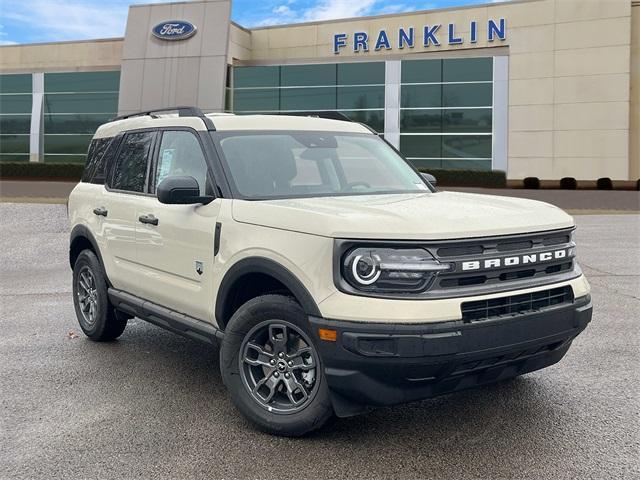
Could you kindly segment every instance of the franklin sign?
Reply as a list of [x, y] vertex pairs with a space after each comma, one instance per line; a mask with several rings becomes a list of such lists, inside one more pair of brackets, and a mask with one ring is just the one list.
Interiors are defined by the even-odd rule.
[[196, 32], [196, 27], [191, 23], [184, 21], [172, 21], [163, 22], [155, 26], [152, 30], [152, 34], [157, 38], [164, 40], [182, 40], [193, 36]]
[[486, 35], [487, 42], [502, 41], [506, 40], [506, 20], [502, 18], [497, 20], [489, 19], [486, 25], [481, 25], [476, 21], [470, 21], [468, 33], [465, 37], [457, 32], [455, 23], [450, 23], [446, 25], [440, 24], [426, 25], [421, 28], [410, 27], [389, 31], [382, 29], [376, 34], [370, 36], [368, 32], [354, 32], [352, 37], [345, 33], [334, 34], [333, 43], [333, 52], [339, 55], [344, 48], [350, 48], [355, 52], [362, 52], [408, 48], [412, 49], [419, 45], [424, 48], [437, 47], [445, 43], [449, 45], [455, 45], [467, 43], [472, 44], [477, 43], [480, 34]]

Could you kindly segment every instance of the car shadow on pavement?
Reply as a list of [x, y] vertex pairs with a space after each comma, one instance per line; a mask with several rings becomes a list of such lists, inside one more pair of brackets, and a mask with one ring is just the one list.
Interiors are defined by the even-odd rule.
[[[546, 386], [535, 373], [508, 381], [408, 404], [376, 409], [369, 413], [355, 417], [335, 419], [326, 426], [302, 440], [313, 443], [348, 442], [355, 448], [363, 442], [367, 444], [380, 442], [380, 431], [388, 442], [395, 436], [410, 436], [423, 442], [423, 446], [431, 445], [443, 450], [459, 444], [481, 445], [490, 441], [495, 448], [496, 435], [504, 438], [517, 432], [513, 440], [527, 443], [529, 448], [538, 448], [535, 431], [554, 429], [550, 413], [553, 409], [544, 393]], [[138, 396], [150, 396], [145, 403], [151, 402], [154, 396], [174, 395], [176, 391], [180, 392], [181, 409], [197, 412], [206, 419], [207, 413], [199, 410], [211, 408], [215, 403], [217, 412], [224, 412], [225, 420], [259, 435], [240, 415], [230, 403], [219, 372], [218, 349], [164, 331], [135, 318], [119, 341], [100, 345], [86, 340], [86, 361], [101, 364], [111, 362], [114, 368], [123, 368], [126, 380], [135, 384]], [[219, 422], [211, 419], [212, 425]]]
[[[223, 468], [230, 478], [285, 478], [292, 467], [306, 472], [301, 478], [531, 478], [526, 472], [553, 472], [563, 478], [598, 466], [597, 460], [588, 457], [579, 464], [565, 463], [595, 442], [606, 450], [609, 442], [590, 431], [587, 408], [592, 402], [584, 392], [576, 398], [575, 385], [561, 364], [508, 381], [417, 402], [379, 409], [357, 417], [334, 419], [318, 431], [297, 439], [277, 437], [257, 431], [233, 406], [220, 376], [217, 348], [175, 335], [135, 318], [118, 341], [94, 344], [82, 335], [68, 342], [63, 353], [75, 366], [74, 375], [82, 379], [50, 390], [55, 396], [46, 407], [29, 413], [41, 417], [72, 445], [89, 435], [92, 441], [131, 459], [143, 456], [145, 464], [156, 462], [165, 466], [178, 476], [200, 469]], [[68, 415], [69, 405], [76, 413], [73, 424], [60, 423], [59, 416]], [[121, 438], [129, 439], [137, 448], [115, 447]], [[62, 360], [59, 356], [51, 358], [54, 364]], [[186, 456], [194, 463], [181, 463]]]

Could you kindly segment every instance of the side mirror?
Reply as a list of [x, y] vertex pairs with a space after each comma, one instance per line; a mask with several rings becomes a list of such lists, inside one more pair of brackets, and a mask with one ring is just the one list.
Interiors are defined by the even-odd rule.
[[200, 189], [198, 183], [194, 177], [188, 176], [171, 176], [164, 179], [157, 187], [157, 197], [160, 203], [167, 204], [192, 204], [201, 203], [206, 204], [211, 202], [215, 198], [211, 196], [200, 196]]
[[434, 187], [438, 186], [437, 185], [437, 181], [436, 177], [428, 173], [421, 173], [422, 176], [424, 180], [425, 180], [429, 183]]

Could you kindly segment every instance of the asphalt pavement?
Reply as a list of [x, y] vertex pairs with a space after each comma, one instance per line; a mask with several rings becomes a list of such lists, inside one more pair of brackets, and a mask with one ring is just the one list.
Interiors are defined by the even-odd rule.
[[379, 409], [367, 415], [335, 421], [313, 435], [300, 439], [277, 438], [255, 431], [231, 405], [220, 377], [216, 350], [133, 319], [120, 340], [99, 345], [84, 338], [77, 324], [71, 300], [71, 274], [67, 259], [68, 231], [64, 205], [0, 203], [0, 478], [208, 478], [293, 479], [314, 478], [597, 479], [640, 478], [640, 215], [593, 215], [576, 217], [579, 259], [593, 287], [594, 319], [559, 364], [508, 382], [397, 407]]

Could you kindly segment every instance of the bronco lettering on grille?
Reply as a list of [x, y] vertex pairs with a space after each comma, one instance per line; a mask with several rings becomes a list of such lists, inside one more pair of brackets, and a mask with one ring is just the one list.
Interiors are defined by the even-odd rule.
[[555, 260], [559, 260], [573, 256], [573, 248], [530, 254], [480, 260], [468, 261], [461, 262], [463, 271], [483, 270], [522, 265], [541, 263]]

